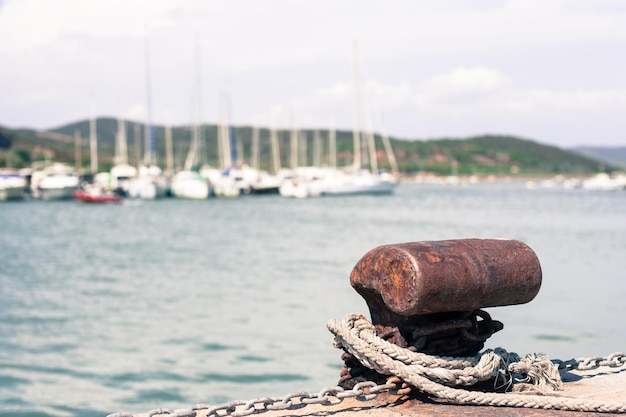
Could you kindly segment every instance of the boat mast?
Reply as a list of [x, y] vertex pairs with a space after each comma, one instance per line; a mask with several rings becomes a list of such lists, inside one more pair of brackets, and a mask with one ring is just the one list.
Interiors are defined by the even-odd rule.
[[126, 130], [125, 123], [123, 119], [118, 119], [118, 128], [116, 148], [116, 153], [115, 164], [127, 164], [128, 159], [127, 156], [127, 147]]
[[196, 83], [197, 97], [196, 133], [197, 137], [196, 158], [196, 162], [200, 167], [204, 161], [206, 163], [206, 159], [202, 153], [203, 149], [206, 148], [204, 137], [204, 130], [202, 124], [202, 111], [203, 107], [202, 96], [202, 77], [201, 54], [200, 46], [196, 35], [195, 61], [196, 59]]
[[335, 169], [337, 166], [337, 161], [336, 138], [336, 132], [334, 126], [334, 122], [328, 132], [329, 161], [329, 167]]
[[91, 105], [92, 109], [92, 115], [90, 121], [90, 170], [92, 174], [96, 174], [98, 169], [98, 163], [97, 140], [97, 130], [95, 112], [95, 104], [92, 99]]
[[233, 168], [233, 164], [230, 140], [231, 140], [231, 136], [229, 114], [229, 98], [226, 92], [222, 92], [221, 97], [221, 102], [222, 114], [221, 139], [220, 143], [222, 147], [222, 153], [223, 167], [225, 170], [229, 170]]
[[225, 132], [226, 124], [225, 126], [224, 105], [224, 94], [221, 90], [218, 96], [218, 107], [219, 119], [217, 129], [217, 137], [218, 155], [219, 159], [218, 164], [219, 168], [223, 170], [226, 169], [225, 146], [224, 141], [226, 136]]
[[292, 114], [292, 128], [290, 134], [290, 167], [293, 171], [297, 168], [298, 164], [298, 130], [296, 127], [295, 115]]
[[234, 168], [239, 168], [238, 163], [237, 145], [236, 132], [234, 127], [232, 123], [231, 108], [231, 103], [230, 94], [229, 92], [227, 99], [228, 124], [229, 128], [230, 148], [230, 154], [231, 162]]
[[313, 161], [313, 165], [318, 168], [321, 167], [321, 135], [319, 130], [315, 130], [314, 133]]
[[391, 167], [392, 173], [394, 176], [398, 174], [398, 166], [389, 137], [386, 133], [386, 128], [384, 118], [382, 118], [382, 127], [381, 125], [382, 130], [381, 137], [382, 135], [383, 144]]
[[148, 166], [154, 165], [155, 159], [154, 128], [152, 122], [152, 99], [150, 65], [149, 42], [147, 35], [145, 41], [145, 64], [146, 86], [147, 114], [147, 128], [145, 132], [146, 138], [145, 136], [146, 147], [145, 151], [144, 164]]
[[141, 142], [140, 144], [141, 136], [141, 125], [135, 121], [134, 125], [133, 146], [133, 160], [134, 166], [138, 169], [140, 168], [141, 160]]
[[300, 162], [300, 166], [307, 166], [308, 164], [308, 156], [307, 147], [308, 135], [305, 129], [299, 132], [300, 147], [299, 145]]
[[252, 138], [251, 161], [252, 168], [256, 169], [260, 169], [259, 162], [259, 129], [258, 125], [253, 127]]
[[231, 154], [231, 160], [234, 168], [238, 168], [237, 144], [235, 128], [231, 125], [229, 125], [230, 146]]
[[173, 150], [172, 131], [171, 126], [168, 124], [165, 129], [165, 134], [166, 156], [166, 173], [170, 175], [173, 173]]
[[[75, 156], [75, 168], [78, 173], [82, 168], [82, 138], [78, 129], [75, 129], [74, 134]], [[7, 157], [8, 159], [8, 155], [7, 153]]]
[[190, 128], [191, 134], [191, 143], [189, 151], [186, 158], [184, 166], [184, 170], [189, 171], [193, 170], [196, 166], [197, 157], [198, 139], [198, 133], [197, 125]]
[[[367, 134], [367, 145], [369, 153], [370, 164], [371, 172], [376, 173], [378, 172], [378, 168], [376, 151], [375, 142], [375, 136], [373, 126], [369, 126]], [[372, 113], [371, 106], [368, 105], [370, 116], [370, 122], [372, 119]]]
[[[190, 147], [184, 165], [184, 170], [189, 171], [199, 168], [200, 139], [201, 131], [200, 123], [201, 103], [201, 80], [200, 57], [200, 52], [197, 40], [196, 38], [195, 50], [196, 78], [195, 96], [191, 94], [191, 109], [195, 108], [195, 113], [192, 109], [192, 118], [195, 119], [194, 125], [190, 127], [191, 137]], [[194, 97], [197, 101], [196, 106], [193, 105], [193, 101]]]
[[355, 38], [353, 41], [353, 125], [354, 161], [354, 167], [357, 171], [361, 169], [361, 151], [360, 130], [359, 91], [357, 52], [357, 42]]
[[272, 157], [274, 174], [277, 174], [281, 169], [280, 159], [280, 155], [278, 139], [276, 128], [273, 126], [271, 130], [271, 143]]

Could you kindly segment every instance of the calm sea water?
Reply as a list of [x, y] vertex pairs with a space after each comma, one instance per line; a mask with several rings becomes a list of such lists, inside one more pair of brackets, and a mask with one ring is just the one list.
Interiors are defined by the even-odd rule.
[[392, 197], [346, 197], [294, 200], [277, 197], [250, 197], [233, 200], [185, 201], [181, 200], [129, 201], [117, 206], [93, 206], [72, 201], [0, 203], [0, 416], [100, 416], [119, 411], [138, 413], [158, 407], [183, 408], [197, 403], [216, 404], [231, 400], [283, 395], [296, 391], [316, 392], [337, 382], [341, 364], [340, 351], [332, 347], [332, 336], [325, 328], [326, 321], [355, 311], [369, 316], [366, 304], [349, 285], [349, 271], [365, 252], [381, 244], [421, 240], [509, 237], [522, 240], [536, 251], [543, 268], [543, 286], [537, 298], [527, 305], [493, 308], [487, 310], [506, 327], [488, 341], [488, 347], [500, 346], [518, 353], [545, 352], [552, 358], [564, 359], [626, 351], [626, 192], [587, 192], [579, 190], [527, 190], [521, 182], [452, 187], [403, 184]]

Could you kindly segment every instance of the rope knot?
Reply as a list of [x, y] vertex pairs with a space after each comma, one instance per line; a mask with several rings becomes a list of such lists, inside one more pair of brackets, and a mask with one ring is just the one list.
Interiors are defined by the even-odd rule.
[[345, 363], [351, 366], [363, 366], [374, 371], [374, 375], [360, 368], [352, 375], [345, 369], [341, 382], [349, 381], [351, 376], [360, 381], [365, 376], [377, 378], [390, 375], [402, 377], [402, 374], [419, 375], [437, 383], [451, 387], [475, 385], [479, 383], [492, 380], [494, 390], [531, 391], [542, 394], [563, 389], [561, 378], [557, 367], [544, 354], [531, 354], [522, 358], [516, 353], [500, 348], [485, 351], [469, 357], [452, 357], [431, 355], [398, 346], [379, 337], [376, 328], [364, 316], [357, 314], [350, 314], [340, 323], [332, 319], [328, 324], [329, 330], [335, 334], [334, 345], [346, 351]]
[[[559, 391], [563, 390], [563, 385], [558, 368], [555, 364], [551, 362], [545, 354], [529, 354], [519, 360], [508, 365], [508, 370], [511, 374], [520, 376], [514, 376], [515, 381], [520, 383], [535, 386], [538, 392], [547, 391]], [[528, 387], [524, 386], [520, 389], [526, 391]]]

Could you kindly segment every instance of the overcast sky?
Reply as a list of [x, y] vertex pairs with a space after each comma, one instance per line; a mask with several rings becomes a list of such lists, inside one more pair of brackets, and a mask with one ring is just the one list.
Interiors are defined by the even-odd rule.
[[580, 145], [626, 146], [626, 0], [428, 0], [343, 0], [216, 0], [0, 0], [0, 125], [12, 127], [52, 128], [96, 115], [119, 117], [160, 124], [216, 123], [227, 118], [235, 125], [252, 124], [277, 127], [353, 129], [354, 123], [354, 79], [358, 80], [359, 128], [385, 132], [394, 137], [410, 139], [469, 136], [488, 133], [514, 135], [565, 148]]

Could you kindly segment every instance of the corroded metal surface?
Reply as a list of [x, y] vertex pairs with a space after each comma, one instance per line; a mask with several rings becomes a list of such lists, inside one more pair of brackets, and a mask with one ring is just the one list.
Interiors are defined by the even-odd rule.
[[[535, 297], [541, 287], [542, 275], [540, 263], [532, 249], [520, 241], [511, 239], [460, 239], [454, 240], [413, 242], [379, 246], [371, 250], [358, 261], [351, 274], [350, 281], [355, 290], [365, 299], [369, 308], [372, 322], [376, 327], [379, 336], [394, 344], [429, 354], [448, 356], [466, 356], [475, 354], [484, 347], [484, 342], [494, 333], [504, 328], [501, 322], [493, 320], [482, 308], [526, 303]], [[357, 367], [347, 367], [351, 369], [342, 376], [342, 381], [348, 381], [361, 372]]]
[[518, 240], [506, 239], [462, 239], [455, 240], [413, 242], [380, 246], [370, 251], [357, 262], [350, 276], [351, 285], [367, 302], [374, 324], [390, 325], [400, 321], [405, 317], [447, 312], [472, 311], [482, 308], [526, 303], [535, 297], [541, 285], [542, 276], [539, 261], [532, 249]]

